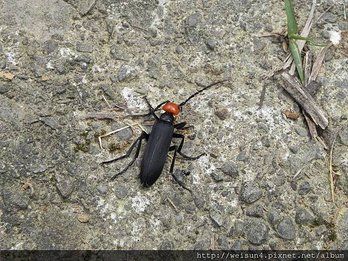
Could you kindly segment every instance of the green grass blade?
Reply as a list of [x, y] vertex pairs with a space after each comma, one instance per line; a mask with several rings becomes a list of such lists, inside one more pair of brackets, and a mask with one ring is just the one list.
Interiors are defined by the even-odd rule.
[[287, 26], [289, 42], [289, 48], [291, 52], [300, 80], [303, 85], [304, 81], [304, 70], [303, 68], [301, 54], [298, 47], [295, 39], [294, 38], [298, 36], [298, 29], [293, 7], [292, 2], [291, 0], [285, 0], [285, 9], [287, 17]]
[[303, 85], [304, 82], [304, 71], [302, 61], [301, 54], [296, 43], [296, 40], [292, 39], [289, 39], [289, 48], [291, 53], [297, 70], [300, 80]]
[[285, 9], [287, 17], [287, 23], [288, 31], [288, 35], [293, 35], [291, 34], [297, 35], [298, 33], [298, 29], [293, 7], [292, 2], [291, 0], [285, 0]]
[[304, 37], [300, 35], [296, 35], [292, 34], [293, 35], [288, 34], [288, 37], [292, 39], [299, 40], [303, 40], [310, 44], [310, 45], [314, 46], [323, 47], [328, 46], [325, 44], [319, 44], [314, 42], [313, 39], [312, 39], [308, 37]]

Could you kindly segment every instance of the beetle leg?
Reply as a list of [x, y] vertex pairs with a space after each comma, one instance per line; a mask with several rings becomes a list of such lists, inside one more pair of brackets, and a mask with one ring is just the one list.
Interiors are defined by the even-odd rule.
[[123, 159], [130, 156], [131, 153], [136, 146], [137, 146], [136, 152], [134, 157], [130, 163], [120, 172], [114, 175], [111, 179], [112, 180], [116, 178], [118, 176], [122, 174], [127, 171], [129, 167], [133, 164], [138, 157], [140, 152], [141, 144], [142, 140], [144, 139], [148, 140], [149, 134], [145, 133], [147, 132], [142, 132], [142, 133], [131, 146], [128, 150], [126, 154], [114, 159], [109, 160], [101, 162], [102, 164], [106, 164]]
[[174, 170], [175, 161], [176, 157], [176, 153], [178, 152], [178, 147], [176, 145], [172, 145], [174, 146], [171, 146], [169, 150], [174, 150], [174, 153], [170, 168], [170, 173], [171, 175], [178, 184], [183, 188], [187, 190], [192, 194], [192, 191], [188, 188], [186, 187], [184, 183], [177, 178], [174, 174], [173, 170]]
[[190, 160], [195, 160], [199, 158], [204, 155], [206, 154], [204, 153], [203, 153], [199, 155], [194, 157], [188, 156], [184, 154], [181, 152], [184, 142], [184, 140], [185, 136], [181, 134], [175, 133], [173, 134], [173, 138], [180, 138], [182, 139], [180, 143], [178, 149], [177, 147], [177, 152], [184, 158]]
[[192, 129], [190, 128], [194, 129], [194, 126], [193, 125], [185, 126], [186, 124], [186, 122], [180, 122], [182, 123], [178, 123], [174, 125], [174, 128], [180, 130], [181, 130]]
[[180, 122], [182, 123], [178, 123], [174, 125], [174, 128], [177, 129], [183, 129], [186, 124], [186, 122]]
[[146, 104], [147, 104], [149, 108], [149, 112], [144, 114], [132, 114], [125, 116], [128, 117], [144, 117], [152, 115], [156, 119], [158, 120], [158, 116], [155, 113], [161, 106], [170, 101], [165, 101], [156, 106], [156, 108], [153, 108], [152, 106], [145, 96], [143, 97], [146, 102]]
[[145, 100], [150, 109], [150, 112], [149, 113], [144, 115], [145, 116], [151, 115], [155, 117], [155, 119], [159, 120], [157, 119], [159, 119], [157, 115], [155, 113], [161, 106], [170, 101], [165, 101], [156, 106], [156, 108], [153, 108], [149, 101], [148, 101], [146, 97], [144, 97]]

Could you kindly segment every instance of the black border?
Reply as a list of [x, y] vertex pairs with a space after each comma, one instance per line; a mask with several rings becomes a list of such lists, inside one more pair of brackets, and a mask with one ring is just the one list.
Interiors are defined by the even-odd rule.
[[153, 261], [162, 260], [166, 261], [177, 260], [294, 260], [348, 260], [348, 250], [341, 251], [337, 250], [328, 251], [310, 250], [251, 250], [247, 251], [225, 250], [189, 250], [185, 251], [175, 250], [95, 250], [0, 250], [0, 261], [33, 261], [51, 261], [55, 260], [70, 261], [83, 261], [87, 260], [100, 261], [128, 260], [135, 261]]

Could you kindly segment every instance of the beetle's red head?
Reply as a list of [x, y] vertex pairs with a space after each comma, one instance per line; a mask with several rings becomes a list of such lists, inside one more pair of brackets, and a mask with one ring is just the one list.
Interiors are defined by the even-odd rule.
[[179, 105], [171, 102], [168, 102], [161, 108], [165, 111], [174, 115], [175, 116], [179, 114], [181, 110]]

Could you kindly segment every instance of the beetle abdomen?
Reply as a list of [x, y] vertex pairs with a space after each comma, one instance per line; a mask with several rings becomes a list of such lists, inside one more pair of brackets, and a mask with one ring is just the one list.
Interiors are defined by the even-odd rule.
[[148, 141], [145, 148], [141, 166], [140, 179], [142, 184], [147, 187], [152, 186], [159, 177], [163, 169], [167, 156], [170, 146], [174, 129], [173, 125], [167, 122], [159, 120], [154, 125]]

